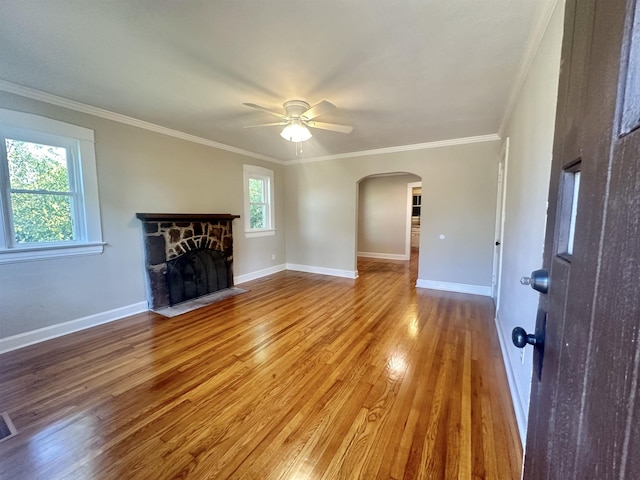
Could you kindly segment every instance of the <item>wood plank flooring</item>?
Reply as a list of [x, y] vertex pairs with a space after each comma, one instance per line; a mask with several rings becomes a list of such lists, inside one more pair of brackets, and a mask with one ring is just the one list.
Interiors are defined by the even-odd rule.
[[495, 330], [490, 298], [415, 289], [416, 262], [360, 260], [360, 278], [353, 280], [288, 271], [241, 285], [250, 292], [171, 319], [145, 313], [0, 356], [0, 412], [7, 411], [19, 432], [17, 436], [0, 443], [0, 479], [315, 479], [520, 479], [522, 453]]

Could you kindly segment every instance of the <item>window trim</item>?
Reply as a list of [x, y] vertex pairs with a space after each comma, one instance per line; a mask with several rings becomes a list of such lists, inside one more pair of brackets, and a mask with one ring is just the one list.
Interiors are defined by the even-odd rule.
[[[11, 221], [11, 215], [3, 198], [9, 192], [7, 179], [2, 180], [2, 195], [0, 195], [0, 208], [3, 212], [0, 216], [0, 264], [69, 256], [99, 254], [103, 251], [102, 231], [100, 217], [94, 135], [93, 130], [36, 115], [4, 109], [0, 109], [0, 136], [36, 143], [52, 143], [65, 147], [71, 156], [70, 163], [74, 164], [70, 169], [70, 181], [75, 183], [76, 193], [76, 202], [74, 216], [74, 227], [77, 237], [75, 241], [20, 245], [12, 245], [12, 240], [8, 238], [9, 232], [6, 224]], [[1, 168], [6, 177], [8, 165], [3, 157]]]
[[[243, 165], [244, 203], [244, 217], [245, 237], [249, 238], [254, 237], [268, 236], [275, 235], [276, 231], [275, 225], [274, 206], [274, 172], [266, 168], [246, 164]], [[251, 178], [262, 180], [266, 180], [267, 194], [267, 218], [268, 228], [260, 229], [251, 228], [250, 223], [250, 195], [249, 182]]]

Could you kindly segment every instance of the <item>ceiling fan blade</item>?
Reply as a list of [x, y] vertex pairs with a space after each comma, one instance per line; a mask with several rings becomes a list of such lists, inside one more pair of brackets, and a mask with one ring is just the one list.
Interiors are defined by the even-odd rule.
[[319, 103], [311, 107], [300, 115], [305, 119], [309, 120], [327, 113], [331, 111], [336, 109], [335, 105], [325, 100], [324, 100]]
[[242, 127], [245, 128], [266, 127], [271, 126], [281, 126], [286, 125], [290, 122], [282, 121], [284, 122], [278, 122], [261, 124], [249, 125]]
[[350, 133], [353, 129], [353, 127], [349, 125], [342, 125], [329, 123], [310, 121], [309, 122], [305, 122], [309, 127], [333, 131], [341, 133]]
[[282, 119], [287, 119], [289, 118], [285, 115], [281, 113], [277, 112], [271, 110], [256, 104], [250, 103], [243, 103], [243, 105], [256, 109], [261, 110], [276, 116]]

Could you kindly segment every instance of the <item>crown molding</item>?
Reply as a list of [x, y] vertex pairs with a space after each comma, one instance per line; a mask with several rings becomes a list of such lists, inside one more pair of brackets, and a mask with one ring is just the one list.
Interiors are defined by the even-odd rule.
[[368, 156], [419, 150], [444, 147], [486, 142], [497, 141], [501, 138], [498, 134], [489, 134], [487, 135], [466, 137], [423, 143], [399, 146], [362, 151], [358, 151], [340, 154], [314, 157], [303, 159], [296, 159], [285, 163], [286, 166], [305, 163], [309, 163], [339, 159]]
[[542, 4], [534, 21], [534, 25], [525, 47], [516, 79], [512, 86], [498, 133], [501, 138], [504, 137], [505, 130], [513, 112], [516, 103], [528, 76], [533, 62], [538, 51], [543, 38], [548, 28], [552, 16], [557, 7], [564, 4], [564, 0], [548, 0]]
[[141, 120], [89, 105], [20, 85], [0, 79], [0, 91], [6, 92], [68, 109], [136, 127], [176, 138], [253, 158], [259, 159], [278, 164], [283, 165], [284, 161], [260, 154], [224, 144]]

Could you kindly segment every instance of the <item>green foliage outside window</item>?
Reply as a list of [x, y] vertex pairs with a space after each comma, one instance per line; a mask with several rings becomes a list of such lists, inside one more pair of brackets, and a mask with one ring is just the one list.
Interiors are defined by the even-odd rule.
[[255, 229], [261, 229], [266, 228], [266, 223], [265, 214], [267, 205], [265, 201], [265, 182], [262, 180], [254, 178], [249, 178], [249, 185], [250, 209], [250, 228]]
[[11, 209], [15, 235], [15, 241], [19, 244], [45, 242], [56, 242], [73, 240], [72, 199], [70, 188], [66, 149], [62, 148], [9, 139], [5, 139], [9, 172]]

